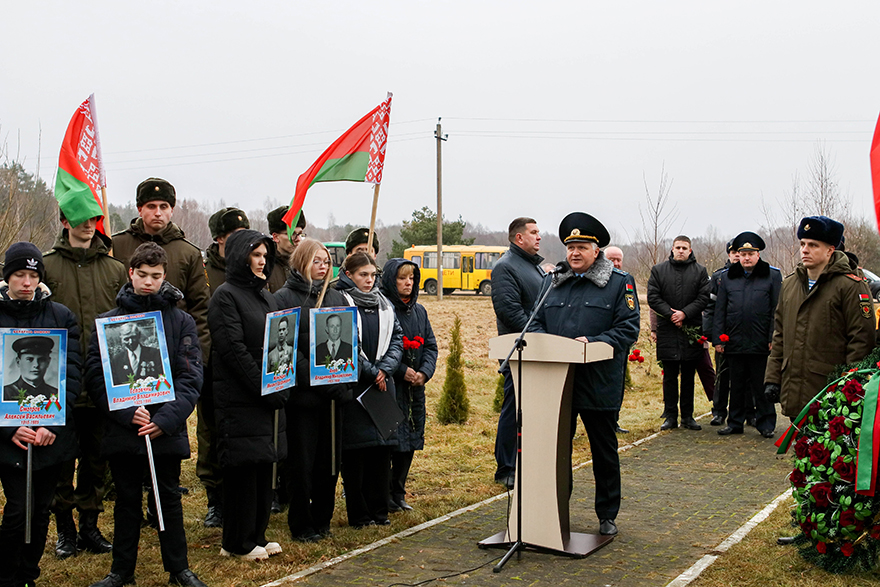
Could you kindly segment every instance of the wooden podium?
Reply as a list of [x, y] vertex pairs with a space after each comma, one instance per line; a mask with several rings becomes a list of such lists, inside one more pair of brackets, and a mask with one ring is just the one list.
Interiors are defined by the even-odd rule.
[[[522, 395], [518, 380], [518, 353], [514, 352], [509, 363], [518, 406], [522, 398], [522, 464], [517, 471], [515, 485], [522, 483], [522, 541], [525, 547], [545, 549], [576, 557], [585, 557], [613, 540], [613, 536], [569, 532], [569, 509], [571, 473], [571, 412], [574, 365], [611, 359], [614, 349], [605, 342], [583, 343], [572, 339], [543, 333], [527, 333], [522, 354]], [[510, 546], [517, 541], [517, 490], [515, 486], [506, 530], [480, 542], [481, 548]], [[492, 338], [489, 342], [489, 358], [504, 361], [519, 335], [515, 333]]]

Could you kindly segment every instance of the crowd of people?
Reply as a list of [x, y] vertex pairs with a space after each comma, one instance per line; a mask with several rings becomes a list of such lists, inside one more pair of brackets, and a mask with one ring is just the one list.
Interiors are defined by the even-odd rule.
[[[14, 243], [5, 254], [0, 295], [0, 327], [67, 329], [65, 426], [0, 428], [0, 480], [6, 500], [0, 532], [0, 586], [35, 585], [51, 515], [57, 527], [56, 558], [65, 559], [83, 551], [111, 554], [110, 572], [92, 587], [134, 585], [141, 521], [164, 527], [159, 533], [162, 559], [171, 585], [205, 586], [189, 567], [181, 503], [180, 463], [191, 456], [186, 419], [197, 411], [197, 474], [208, 495], [204, 526], [223, 528], [220, 555], [258, 561], [282, 552], [282, 546], [265, 538], [270, 515], [286, 507], [291, 540], [314, 543], [329, 536], [339, 472], [343, 474], [348, 523], [355, 528], [389, 524], [389, 513], [413, 509], [406, 501], [406, 482], [415, 451], [424, 448], [425, 385], [434, 373], [438, 349], [426, 311], [418, 302], [419, 267], [410, 261], [391, 259], [380, 273], [377, 263], [378, 241], [366, 228], [353, 231], [346, 240], [346, 259], [336, 280], [328, 248], [304, 234], [305, 218], [301, 212], [292, 232], [282, 221], [286, 206], [268, 213], [269, 236], [251, 229], [244, 211], [227, 207], [210, 216], [209, 227], [214, 241], [203, 254], [172, 221], [177, 195], [169, 181], [150, 177], [136, 188], [137, 219], [111, 238], [96, 231], [98, 216], [72, 227], [61, 208], [62, 230], [52, 250], [43, 255], [31, 242]], [[159, 311], [174, 389], [174, 400], [111, 411], [107, 391], [119, 383], [153, 375], [161, 358], [152, 354], [132, 321], [119, 328], [119, 348], [112, 357], [103, 356], [95, 321]], [[310, 308], [356, 307], [358, 362], [357, 382], [317, 385], [310, 381]], [[264, 396], [261, 391], [263, 344], [267, 313], [300, 307], [295, 385]], [[396, 430], [381, 434], [357, 398], [370, 388], [388, 396], [401, 413]], [[116, 495], [112, 544], [98, 528], [108, 467]], [[26, 362], [45, 373], [43, 344], [22, 339], [15, 349], [23, 378]], [[25, 542], [27, 447], [33, 446], [32, 540]], [[144, 519], [143, 490], [150, 488]], [[105, 363], [111, 363], [109, 380], [105, 382]], [[148, 465], [148, 444], [154, 467]]]
[[[415, 452], [424, 448], [425, 386], [435, 372], [438, 350], [426, 309], [418, 303], [420, 266], [404, 259], [391, 259], [379, 270], [379, 241], [367, 228], [352, 231], [346, 240], [346, 258], [334, 279], [330, 253], [321, 242], [307, 237], [305, 216], [300, 212], [292, 230], [283, 222], [286, 206], [268, 213], [269, 235], [251, 229], [246, 213], [231, 206], [218, 211], [208, 221], [213, 242], [203, 254], [172, 221], [177, 195], [169, 181], [150, 177], [136, 188], [137, 219], [111, 238], [96, 231], [98, 217], [71, 226], [61, 208], [62, 229], [52, 250], [43, 255], [31, 242], [16, 243], [6, 251], [0, 288], [0, 327], [67, 329], [65, 426], [0, 428], [0, 478], [6, 500], [0, 532], [0, 587], [35, 584], [52, 514], [57, 526], [56, 556], [62, 560], [83, 550], [111, 555], [110, 572], [91, 587], [116, 587], [134, 583], [145, 484], [150, 487], [146, 522], [162, 519], [161, 554], [171, 585], [205, 586], [189, 567], [179, 485], [182, 460], [191, 457], [186, 418], [197, 411], [197, 474], [207, 493], [206, 527], [222, 527], [222, 556], [258, 561], [282, 552], [281, 544], [266, 539], [269, 517], [287, 507], [287, 524], [293, 541], [317, 542], [330, 536], [339, 474], [343, 477], [347, 523], [354, 528], [389, 524], [389, 513], [408, 510], [406, 483]], [[697, 261], [688, 236], [676, 236], [668, 260], [653, 267], [647, 286], [651, 331], [663, 369], [663, 429], [702, 429], [694, 417], [694, 378], [698, 373], [713, 407], [711, 422], [722, 436], [742, 434], [747, 423], [768, 439], [775, 435], [777, 401], [784, 415], [794, 419], [834, 366], [862, 359], [875, 346], [876, 328], [871, 296], [855, 257], [844, 253], [843, 225], [828, 217], [804, 217], [798, 228], [802, 262], [788, 278], [759, 257], [765, 242], [754, 232], [742, 232], [728, 243], [729, 262], [711, 275]], [[611, 345], [614, 358], [575, 366], [572, 418], [583, 421], [593, 453], [599, 533], [615, 536], [622, 494], [617, 439], [628, 354], [640, 334], [641, 317], [635, 279], [623, 270], [623, 253], [597, 218], [577, 211], [562, 219], [558, 236], [566, 248], [566, 260], [555, 267], [542, 264], [540, 231], [534, 218], [518, 217], [508, 227], [510, 246], [492, 272], [492, 300], [499, 334], [534, 331]], [[160, 356], [150, 354], [136, 327], [120, 328], [120, 348], [110, 360], [100, 342], [95, 320], [159, 311], [175, 393], [172, 401], [116, 410], [109, 408], [108, 388], [153, 373]], [[310, 378], [313, 329], [309, 309], [347, 307], [356, 322], [357, 382], [319, 385]], [[283, 339], [274, 350], [277, 362], [296, 362], [294, 386], [264, 396], [261, 386], [267, 314], [300, 307], [295, 357]], [[517, 476], [515, 380], [507, 368], [495, 447], [497, 482], [511, 489]], [[24, 338], [13, 348], [24, 386], [33, 385], [26, 373], [45, 373], [46, 343]], [[396, 430], [383, 431], [358, 398], [370, 392], [390, 397], [400, 411]], [[112, 545], [98, 528], [108, 468], [116, 491]], [[339, 341], [342, 319], [327, 317], [321, 353], [331, 358], [353, 353]], [[33, 447], [32, 540], [25, 542], [27, 447]], [[286, 319], [279, 326], [286, 333], [295, 323]]]

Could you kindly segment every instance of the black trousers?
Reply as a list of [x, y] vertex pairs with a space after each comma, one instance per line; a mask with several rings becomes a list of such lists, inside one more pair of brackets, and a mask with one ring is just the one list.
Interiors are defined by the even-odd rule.
[[507, 367], [503, 370], [504, 382], [504, 390], [502, 406], [498, 422], [495, 446], [496, 471], [495, 480], [502, 480], [515, 473], [516, 467], [516, 413], [514, 383], [513, 378], [516, 374]]
[[[322, 406], [312, 409], [291, 406], [286, 412], [287, 424], [288, 456], [286, 463], [287, 491], [290, 502], [288, 513], [288, 524], [292, 537], [305, 536], [328, 531], [334, 510], [338, 472], [332, 470], [333, 452], [331, 426], [331, 406]], [[341, 455], [337, 454], [336, 465], [338, 470]]]
[[390, 489], [391, 497], [398, 501], [405, 499], [406, 491], [405, 486], [414, 456], [415, 451], [399, 452], [396, 451], [391, 453], [391, 476]]
[[210, 378], [212, 366], [210, 362], [204, 367], [206, 376], [202, 387], [201, 394], [196, 406], [197, 416], [197, 448], [196, 473], [205, 488], [208, 495], [208, 506], [220, 505], [222, 499], [222, 475], [217, 454], [217, 429], [214, 411], [213, 382]]
[[342, 473], [345, 486], [345, 497], [349, 526], [362, 526], [372, 522], [383, 524], [388, 520], [388, 503], [390, 495], [391, 446], [377, 446], [342, 451], [343, 467]]
[[225, 550], [237, 554], [247, 554], [257, 546], [265, 546], [267, 542], [265, 535], [270, 516], [273, 495], [272, 486], [272, 463], [260, 463], [241, 466], [223, 468], [223, 527], [222, 546]]
[[[33, 471], [33, 511], [31, 538], [30, 544], [25, 544], [26, 506], [26, 470], [0, 464], [0, 480], [6, 500], [0, 525], [0, 587], [16, 587], [37, 579], [40, 574], [39, 563], [45, 547], [49, 521], [49, 507], [54, 495], [61, 469], [60, 464]], [[32, 450], [40, 450], [39, 446]]]
[[572, 414], [572, 439], [576, 430], [576, 420], [579, 415], [587, 433], [593, 460], [594, 481], [596, 486], [594, 508], [598, 519], [615, 519], [619, 513], [621, 500], [621, 486], [620, 467], [616, 429], [616, 412], [612, 410], [580, 410]]
[[[676, 418], [679, 413], [682, 419], [692, 417], [694, 408], [694, 378], [698, 361], [679, 361], [663, 360], [663, 396], [665, 409], [664, 414], [666, 418]], [[681, 377], [681, 388], [679, 394], [679, 373]]]
[[751, 402], [754, 401], [756, 421], [756, 427], [760, 432], [776, 430], [776, 414], [775, 405], [766, 400], [763, 392], [764, 376], [768, 357], [764, 355], [738, 355], [732, 354], [727, 356], [730, 368], [731, 389], [729, 427], [741, 430], [747, 417]]
[[[117, 455], [109, 459], [117, 496], [114, 511], [114, 533], [111, 571], [125, 577], [133, 576], [136, 566], [142, 516], [144, 471], [148, 471], [148, 458], [144, 455]], [[177, 573], [188, 568], [187, 547], [180, 494], [178, 490], [181, 466], [181, 459], [175, 456], [155, 455], [154, 461], [165, 531], [159, 532], [160, 548], [164, 569], [170, 573]]]
[[[78, 467], [76, 459], [62, 463], [60, 477], [51, 508], [52, 513], [67, 513], [75, 507], [80, 511], [104, 511], [103, 498], [106, 489], [104, 482], [108, 465], [106, 459], [100, 456], [100, 446], [103, 435], [103, 416], [97, 407], [74, 407], [73, 414], [79, 446]], [[74, 478], [76, 478], [76, 486], [74, 489]]]

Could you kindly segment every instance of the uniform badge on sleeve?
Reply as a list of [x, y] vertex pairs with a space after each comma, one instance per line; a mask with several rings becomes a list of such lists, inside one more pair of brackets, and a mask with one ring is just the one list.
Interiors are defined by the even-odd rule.
[[632, 294], [626, 294], [625, 297], [627, 305], [631, 311], [635, 309], [635, 304], [634, 295]]
[[863, 294], [859, 294], [860, 304], [863, 315], [865, 318], [869, 319], [872, 317], [870, 295], [861, 293]]

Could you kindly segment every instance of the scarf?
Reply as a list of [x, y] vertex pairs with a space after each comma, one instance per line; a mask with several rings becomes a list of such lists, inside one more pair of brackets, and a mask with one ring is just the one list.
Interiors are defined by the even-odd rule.
[[[395, 315], [390, 303], [378, 289], [378, 279], [370, 292], [362, 292], [344, 273], [340, 278], [340, 282], [344, 287], [340, 290], [352, 306], [371, 308], [378, 307], [379, 319], [379, 336], [376, 360], [377, 362], [382, 358], [389, 348], [394, 329]], [[362, 334], [363, 328], [360, 313], [357, 313], [359, 350], [362, 347]], [[362, 350], [359, 354], [363, 356]]]

